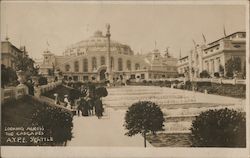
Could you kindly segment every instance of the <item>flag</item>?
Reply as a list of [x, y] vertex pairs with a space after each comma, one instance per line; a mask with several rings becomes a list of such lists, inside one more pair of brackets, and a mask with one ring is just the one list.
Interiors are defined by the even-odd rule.
[[202, 34], [202, 35], [204, 43], [206, 43], [206, 39], [203, 33]]
[[226, 37], [227, 36], [226, 33], [225, 25], [223, 26], [224, 36]]

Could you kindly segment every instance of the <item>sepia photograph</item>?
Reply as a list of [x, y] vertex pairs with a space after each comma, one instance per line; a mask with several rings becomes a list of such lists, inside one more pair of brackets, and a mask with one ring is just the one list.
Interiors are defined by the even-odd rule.
[[63, 157], [209, 157], [249, 157], [249, 50], [249, 1], [150, 1], [9, 1], [0, 1], [1, 7], [1, 47], [1, 157]]

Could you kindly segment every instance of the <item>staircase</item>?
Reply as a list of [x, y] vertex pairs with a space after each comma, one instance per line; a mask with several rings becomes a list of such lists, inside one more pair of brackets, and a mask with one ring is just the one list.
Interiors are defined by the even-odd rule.
[[164, 114], [165, 120], [165, 129], [164, 133], [190, 133], [190, 129], [193, 119], [203, 111], [211, 109], [230, 108], [238, 110], [244, 110], [244, 105], [238, 105], [238, 100], [234, 98], [225, 99], [221, 96], [212, 96], [207, 94], [195, 93], [195, 92], [169, 88], [165, 87], [147, 86], [126, 86], [122, 87], [113, 87], [108, 89], [108, 96], [103, 98], [103, 102], [106, 107], [112, 108], [116, 110], [125, 110], [134, 103], [141, 101], [150, 101], [154, 102], [160, 106]]

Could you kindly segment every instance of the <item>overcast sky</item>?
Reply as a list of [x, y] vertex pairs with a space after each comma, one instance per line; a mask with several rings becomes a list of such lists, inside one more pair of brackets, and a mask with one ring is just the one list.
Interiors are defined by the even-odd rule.
[[[56, 3], [42, 2], [36, 3], [28, 2], [24, 3], [10, 2], [4, 2], [1, 7], [1, 39], [5, 39], [7, 31], [11, 42], [18, 47], [25, 44], [30, 54], [33, 58], [41, 58], [42, 53], [47, 47], [47, 40], [49, 43], [49, 49], [56, 54], [61, 55], [67, 46], [89, 37], [97, 30], [102, 30], [105, 34], [105, 27], [106, 23], [111, 23], [111, 39], [131, 46], [135, 53], [140, 52], [147, 52], [154, 49], [156, 40], [156, 46], [159, 50], [163, 50], [168, 47], [171, 54], [178, 58], [180, 49], [183, 57], [193, 46], [192, 39], [199, 43], [203, 42], [202, 32], [209, 43], [223, 36], [223, 25], [225, 25], [226, 33], [230, 34], [237, 31], [245, 31], [245, 6], [235, 5], [189, 5], [147, 4], [141, 2], [126, 4], [113, 4], [101, 2], [95, 3], [84, 3], [80, 2], [70, 3]], [[8, 31], [5, 30], [8, 25]]]

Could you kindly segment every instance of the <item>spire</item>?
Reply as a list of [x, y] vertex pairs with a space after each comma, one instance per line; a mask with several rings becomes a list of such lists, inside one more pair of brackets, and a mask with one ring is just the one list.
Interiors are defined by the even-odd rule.
[[47, 47], [47, 53], [49, 51], [49, 47], [50, 45], [47, 39], [46, 43]]
[[180, 60], [182, 56], [181, 55], [181, 47], [180, 49], [179, 56]]
[[205, 45], [206, 43], [206, 39], [204, 34], [202, 33], [203, 41]]
[[9, 40], [8, 33], [8, 24], [6, 24], [6, 36], [5, 40], [8, 41]]
[[192, 39], [194, 45], [196, 48], [196, 41], [195, 43], [194, 39]]
[[157, 43], [155, 39], [155, 51], [157, 47]]
[[228, 36], [226, 34], [226, 32], [225, 25], [223, 25], [223, 29], [224, 37]]

